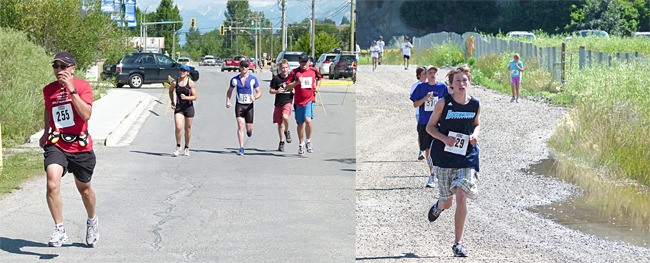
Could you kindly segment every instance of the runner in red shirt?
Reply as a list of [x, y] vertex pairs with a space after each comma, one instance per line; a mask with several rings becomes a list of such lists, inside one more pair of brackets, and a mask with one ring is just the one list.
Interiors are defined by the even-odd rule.
[[[299, 61], [301, 66], [291, 71], [287, 80], [287, 90], [294, 90], [294, 106], [296, 115], [295, 116], [298, 126], [297, 131], [299, 139], [299, 150], [298, 154], [302, 156], [306, 148], [307, 152], [312, 153], [313, 151], [310, 140], [313, 128], [312, 124], [312, 120], [314, 116], [315, 97], [315, 93], [319, 91], [320, 87], [320, 81], [322, 77], [315, 68], [309, 67], [309, 57], [305, 55], [302, 55]], [[306, 135], [306, 142], [305, 139], [305, 133]]]
[[44, 166], [47, 176], [47, 193], [46, 197], [49, 209], [55, 223], [55, 229], [48, 246], [60, 247], [68, 239], [63, 223], [62, 202], [60, 190], [61, 178], [69, 171], [74, 174], [76, 186], [81, 195], [88, 216], [87, 225], [86, 243], [93, 248], [99, 239], [98, 222], [95, 212], [96, 197], [91, 185], [91, 180], [96, 162], [96, 158], [94, 153], [92, 139], [87, 130], [88, 124], [92, 111], [93, 96], [91, 86], [86, 82], [73, 76], [76, 69], [76, 61], [74, 55], [68, 52], [61, 52], [55, 56], [52, 67], [57, 80], [45, 86], [43, 92], [45, 104], [44, 117], [44, 132], [38, 143], [44, 150]]

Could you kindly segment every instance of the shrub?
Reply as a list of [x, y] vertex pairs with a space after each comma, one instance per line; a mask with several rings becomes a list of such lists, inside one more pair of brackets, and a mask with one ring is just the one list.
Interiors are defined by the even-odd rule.
[[0, 65], [0, 76], [3, 76], [3, 85], [0, 89], [0, 123], [2, 127], [2, 137], [4, 145], [10, 147], [26, 142], [30, 135], [42, 129], [43, 104], [42, 89], [46, 84], [54, 80], [51, 65], [52, 57], [46, 54], [44, 49], [30, 42], [25, 34], [14, 30], [0, 28], [0, 56], [5, 60]]

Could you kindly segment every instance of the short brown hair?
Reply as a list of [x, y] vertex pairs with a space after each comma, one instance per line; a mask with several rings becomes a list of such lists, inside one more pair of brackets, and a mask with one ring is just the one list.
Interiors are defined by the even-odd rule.
[[427, 69], [423, 66], [420, 66], [416, 68], [416, 79], [419, 80], [419, 78], [422, 73], [423, 72]]
[[461, 72], [465, 73], [470, 81], [472, 80], [471, 70], [467, 64], [460, 66], [452, 70], [447, 74], [448, 80], [448, 85], [453, 88], [452, 86], [454, 77], [454, 75]]

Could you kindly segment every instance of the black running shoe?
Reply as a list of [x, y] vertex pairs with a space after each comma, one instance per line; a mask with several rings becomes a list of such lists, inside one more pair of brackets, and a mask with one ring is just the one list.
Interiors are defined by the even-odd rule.
[[435, 221], [444, 210], [439, 208], [438, 209], [439, 199], [430, 209], [428, 213], [428, 220], [431, 222]]
[[468, 254], [465, 249], [461, 243], [457, 243], [453, 245], [452, 248], [455, 257], [467, 257], [468, 255]]
[[286, 142], [289, 143], [293, 142], [292, 141], [290, 134], [290, 130], [289, 132], [288, 130], [284, 132], [286, 138]]

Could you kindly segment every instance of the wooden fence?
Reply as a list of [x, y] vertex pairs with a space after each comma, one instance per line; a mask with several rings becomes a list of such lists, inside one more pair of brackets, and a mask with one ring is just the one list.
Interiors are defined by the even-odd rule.
[[[569, 74], [576, 71], [595, 64], [607, 66], [611, 66], [614, 61], [618, 61], [631, 62], [635, 60], [641, 60], [650, 64], [650, 60], [638, 52], [616, 53], [603, 52], [588, 50], [584, 47], [580, 47], [578, 52], [566, 52], [566, 44], [556, 47], [539, 47], [529, 43], [511, 39], [506, 39], [486, 36], [473, 32], [468, 32], [461, 35], [453, 32], [440, 32], [436, 33], [432, 33], [422, 37], [412, 38], [412, 43], [415, 49], [429, 48], [447, 43], [452, 43], [459, 47], [467, 55], [468, 38], [473, 38], [473, 42], [475, 50], [471, 51], [471, 55], [477, 58], [492, 54], [515, 53], [519, 53], [523, 61], [537, 60], [541, 67], [545, 68], [558, 81], [564, 83]], [[399, 49], [402, 42], [400, 37], [393, 37], [387, 47]]]

